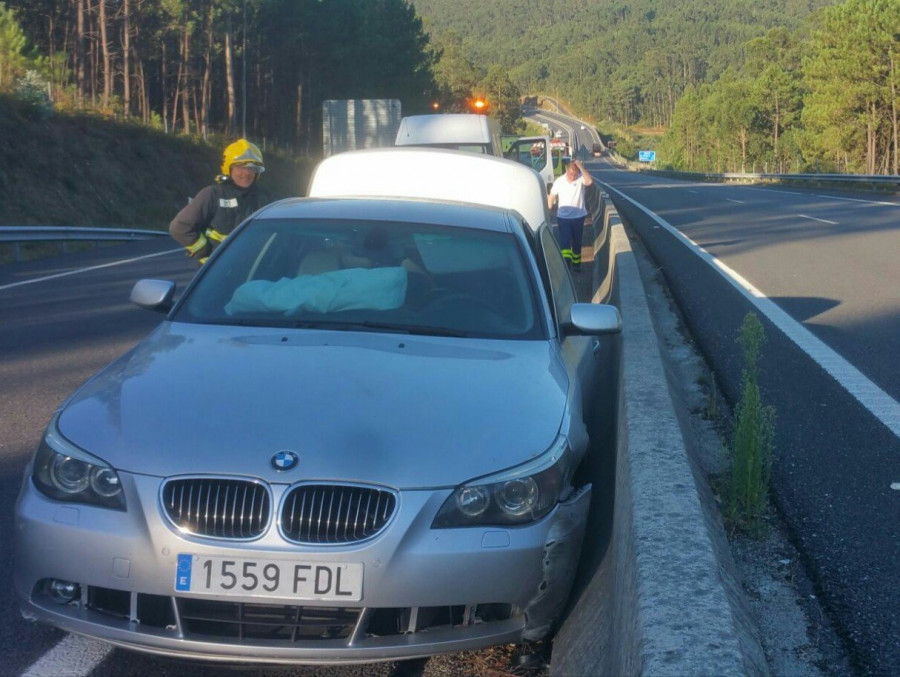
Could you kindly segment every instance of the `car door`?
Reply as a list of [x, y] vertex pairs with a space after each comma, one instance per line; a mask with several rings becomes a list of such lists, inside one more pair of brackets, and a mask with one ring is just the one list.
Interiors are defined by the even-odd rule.
[[539, 240], [555, 317], [560, 354], [573, 385], [577, 388], [582, 399], [582, 415], [587, 419], [593, 403], [596, 391], [600, 349], [600, 339], [596, 337], [573, 335], [567, 335], [563, 330], [563, 325], [569, 320], [571, 305], [577, 302], [576, 292], [567, 266], [554, 236], [549, 227], [543, 226], [539, 232]]
[[535, 136], [537, 137], [521, 137], [511, 143], [505, 155], [508, 159], [512, 159], [532, 168], [540, 174], [548, 188], [553, 184], [554, 174], [550, 148], [550, 137]]

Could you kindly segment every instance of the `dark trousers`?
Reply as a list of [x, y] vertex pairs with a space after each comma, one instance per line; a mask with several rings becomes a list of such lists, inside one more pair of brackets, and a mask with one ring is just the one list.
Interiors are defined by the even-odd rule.
[[560, 246], [562, 254], [567, 261], [573, 264], [580, 264], [581, 260], [582, 240], [585, 216], [573, 218], [563, 218], [557, 217]]

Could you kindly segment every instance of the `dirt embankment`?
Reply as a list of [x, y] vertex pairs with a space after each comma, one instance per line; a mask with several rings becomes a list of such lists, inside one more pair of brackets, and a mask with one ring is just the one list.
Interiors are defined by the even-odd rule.
[[[171, 219], [188, 199], [213, 180], [220, 168], [222, 147], [233, 139], [217, 139], [211, 142], [169, 134], [134, 123], [119, 122], [94, 115], [57, 113], [45, 117], [10, 98], [0, 96], [0, 225], [50, 225], [165, 229]], [[260, 183], [266, 201], [304, 194], [313, 160], [292, 158], [265, 147], [266, 171]], [[263, 147], [261, 140], [250, 139]]]

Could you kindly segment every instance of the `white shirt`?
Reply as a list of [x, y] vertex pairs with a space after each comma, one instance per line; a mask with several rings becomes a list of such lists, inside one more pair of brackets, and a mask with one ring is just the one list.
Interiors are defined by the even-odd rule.
[[551, 188], [550, 193], [557, 196], [559, 205], [557, 215], [561, 218], [575, 218], [587, 216], [585, 205], [584, 187], [583, 176], [579, 175], [573, 182], [568, 181], [567, 176], [563, 174], [555, 180]]

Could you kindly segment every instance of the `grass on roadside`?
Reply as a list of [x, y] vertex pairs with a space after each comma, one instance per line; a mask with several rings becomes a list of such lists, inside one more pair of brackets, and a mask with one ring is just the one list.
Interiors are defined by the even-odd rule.
[[732, 454], [732, 465], [730, 482], [725, 495], [725, 515], [739, 528], [749, 534], [758, 534], [762, 529], [767, 508], [771, 463], [774, 443], [775, 417], [774, 408], [763, 403], [758, 380], [758, 364], [765, 338], [764, 329], [757, 315], [749, 312], [743, 320], [737, 341], [742, 347], [744, 356], [741, 395], [735, 411], [731, 450]]

